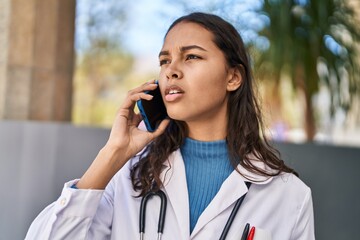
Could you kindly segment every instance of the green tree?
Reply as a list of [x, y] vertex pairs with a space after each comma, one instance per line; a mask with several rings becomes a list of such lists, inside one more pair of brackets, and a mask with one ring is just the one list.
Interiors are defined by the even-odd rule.
[[[328, 87], [331, 97], [331, 114], [334, 114], [336, 108], [343, 108], [346, 112], [350, 108], [353, 97], [358, 93], [360, 81], [358, 55], [356, 48], [360, 38], [360, 29], [355, 21], [356, 14], [346, 1], [336, 0], [319, 0], [315, 1], [309, 0], [266, 0], [260, 13], [268, 17], [270, 23], [259, 33], [269, 39], [270, 47], [258, 54], [257, 62], [258, 68], [263, 72], [262, 77], [275, 82], [275, 91], [279, 90], [281, 75], [285, 74], [290, 77], [294, 90], [300, 90], [303, 94], [305, 99], [304, 122], [308, 140], [312, 140], [316, 132], [316, 124], [312, 100], [313, 96], [318, 92], [320, 83]], [[273, 96], [279, 96], [276, 92]]]

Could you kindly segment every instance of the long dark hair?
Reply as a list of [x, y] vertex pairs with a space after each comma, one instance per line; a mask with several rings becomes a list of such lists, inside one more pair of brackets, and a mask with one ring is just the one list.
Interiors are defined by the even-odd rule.
[[[227, 64], [230, 68], [237, 67], [242, 75], [242, 85], [235, 91], [229, 92], [228, 105], [228, 123], [226, 140], [231, 163], [236, 170], [239, 164], [249, 171], [259, 175], [271, 177], [278, 175], [282, 172], [291, 172], [296, 174], [293, 169], [289, 168], [285, 164], [279, 157], [279, 152], [269, 144], [264, 135], [264, 131], [260, 108], [254, 93], [253, 80], [249, 58], [242, 39], [238, 32], [230, 23], [215, 15], [197, 12], [182, 17], [176, 20], [169, 28], [165, 36], [166, 37], [169, 31], [176, 25], [181, 22], [189, 22], [199, 24], [213, 34], [213, 41], [226, 57]], [[140, 191], [139, 196], [142, 196], [151, 189], [156, 190], [162, 186], [162, 182], [160, 178], [160, 174], [164, 167], [164, 164], [170, 154], [181, 146], [188, 133], [185, 123], [172, 119], [164, 133], [149, 144], [140, 156], [140, 160], [131, 168], [131, 178], [134, 190]], [[252, 164], [251, 158], [255, 158], [266, 164], [273, 171], [267, 171]]]

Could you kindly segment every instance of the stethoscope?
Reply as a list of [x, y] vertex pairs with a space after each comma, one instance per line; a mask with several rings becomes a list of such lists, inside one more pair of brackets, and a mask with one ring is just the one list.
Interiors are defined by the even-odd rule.
[[[154, 196], [160, 197], [160, 210], [158, 222], [158, 232], [157, 230], [158, 235], [157, 240], [161, 240], [164, 228], [166, 211], [167, 203], [167, 199], [165, 194], [161, 189], [156, 191], [150, 191], [145, 194], [141, 201], [140, 207], [139, 226], [140, 240], [144, 240], [145, 228], [146, 206], [148, 201]], [[240, 207], [246, 195], [246, 193], [237, 200], [231, 213], [225, 225], [219, 240], [225, 240], [231, 226]], [[250, 188], [251, 184], [250, 182], [245, 182], [248, 189]]]
[[148, 200], [152, 198], [154, 196], [158, 196], [160, 199], [160, 211], [158, 223], [158, 235], [157, 240], [161, 240], [162, 235], [164, 227], [165, 219], [166, 212], [167, 200], [165, 193], [161, 190], [157, 190], [159, 191], [151, 191], [147, 192], [145, 196], [142, 198], [140, 206], [139, 228], [140, 236], [140, 240], [144, 240], [145, 227], [145, 223], [146, 207]]

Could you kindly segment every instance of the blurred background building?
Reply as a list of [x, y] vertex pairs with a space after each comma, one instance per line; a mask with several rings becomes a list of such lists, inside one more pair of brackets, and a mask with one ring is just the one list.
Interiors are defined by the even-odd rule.
[[71, 113], [73, 88], [74, 48], [74, 41], [75, 1], [70, 0], [60, 1], [54, 0], [42, 1], [0, 0], [0, 115], [0, 119], [19, 120], [62, 121], [71, 121]]

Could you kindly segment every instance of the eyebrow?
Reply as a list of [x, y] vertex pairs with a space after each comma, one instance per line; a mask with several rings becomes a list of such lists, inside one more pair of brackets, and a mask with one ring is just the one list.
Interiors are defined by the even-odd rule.
[[[197, 49], [203, 51], [207, 51], [207, 50], [197, 45], [190, 45], [188, 46], [184, 46], [180, 48], [180, 51], [183, 52], [193, 49]], [[162, 51], [159, 53], [159, 57], [163, 55], [168, 55], [170, 54], [169, 51], [165, 50], [166, 51]]]

